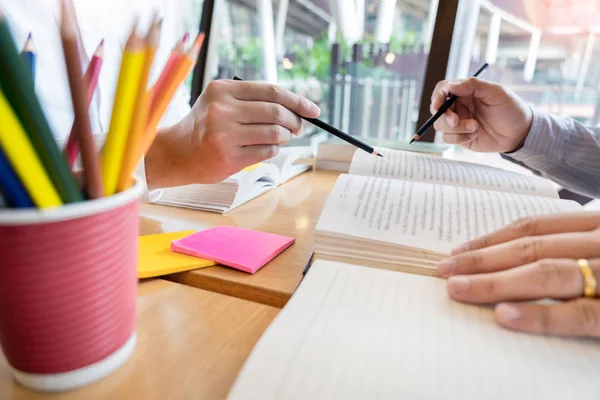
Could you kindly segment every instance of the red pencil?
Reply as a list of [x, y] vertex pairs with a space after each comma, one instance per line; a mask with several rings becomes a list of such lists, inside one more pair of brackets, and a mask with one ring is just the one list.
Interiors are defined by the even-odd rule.
[[[90, 62], [83, 78], [84, 84], [87, 88], [87, 104], [88, 110], [96, 88], [101, 67], [103, 62], [104, 44], [104, 40], [102, 40], [98, 46]], [[79, 147], [77, 139], [76, 126], [74, 122], [67, 143], [64, 150], [64, 153], [70, 168], [72, 168], [77, 158], [79, 151]]]
[[187, 31], [181, 40], [173, 49], [166, 64], [165, 65], [157, 81], [154, 86], [150, 89], [152, 98], [151, 105], [154, 105], [156, 100], [156, 96], [161, 95], [164, 91], [166, 86], [178, 64], [180, 59], [184, 54], [185, 46], [189, 38], [189, 34]]

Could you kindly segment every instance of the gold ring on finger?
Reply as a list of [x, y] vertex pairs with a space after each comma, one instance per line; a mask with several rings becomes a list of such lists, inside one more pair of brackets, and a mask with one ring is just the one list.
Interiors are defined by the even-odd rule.
[[578, 259], [577, 262], [582, 275], [584, 286], [584, 291], [583, 295], [587, 298], [594, 298], [596, 295], [597, 281], [587, 259]]

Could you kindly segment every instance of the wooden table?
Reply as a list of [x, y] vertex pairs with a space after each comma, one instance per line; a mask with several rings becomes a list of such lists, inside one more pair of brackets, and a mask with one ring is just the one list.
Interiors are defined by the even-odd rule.
[[314, 229], [328, 195], [339, 174], [328, 171], [310, 171], [224, 215], [157, 205], [142, 205], [141, 235], [192, 229], [200, 230], [220, 225], [231, 225], [294, 237], [297, 241], [294, 245], [253, 275], [222, 267], [215, 267], [171, 275], [167, 279], [188, 285], [277, 307], [283, 307], [294, 291], [302, 278], [302, 273], [310, 259], [314, 245]]
[[107, 378], [81, 389], [61, 394], [48, 394], [36, 393], [23, 388], [12, 379], [4, 357], [0, 352], [0, 399], [145, 399], [221, 399], [225, 397], [247, 357], [260, 336], [278, 313], [278, 309], [215, 293], [209, 292], [162, 280], [143, 281], [139, 286], [137, 344], [133, 355], [123, 366]]

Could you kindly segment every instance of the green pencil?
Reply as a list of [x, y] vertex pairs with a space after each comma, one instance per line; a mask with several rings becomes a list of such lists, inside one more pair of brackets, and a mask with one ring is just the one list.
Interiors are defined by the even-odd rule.
[[3, 89], [5, 95], [14, 110], [34, 147], [37, 154], [64, 203], [82, 201], [83, 197], [73, 176], [59, 150], [35, 92], [31, 76], [19, 54], [14, 42], [4, 15], [0, 11], [0, 64], [0, 85]]

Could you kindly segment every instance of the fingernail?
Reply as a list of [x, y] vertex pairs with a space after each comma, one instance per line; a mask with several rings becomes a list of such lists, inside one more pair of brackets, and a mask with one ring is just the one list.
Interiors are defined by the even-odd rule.
[[466, 122], [465, 127], [468, 131], [474, 131], [476, 130], [478, 125], [476, 121], [471, 120]]
[[447, 277], [453, 275], [455, 271], [456, 263], [453, 259], [447, 259], [442, 261], [437, 265], [438, 274], [442, 277]]
[[451, 254], [454, 255], [463, 253], [468, 251], [470, 245], [467, 243], [466, 243], [452, 250]]
[[314, 103], [310, 101], [309, 102], [309, 106], [310, 112], [318, 114], [320, 114], [321, 111], [319, 107]]
[[449, 278], [448, 283], [448, 290], [453, 294], [459, 294], [467, 291], [469, 287], [470, 283], [470, 278], [462, 276], [454, 276]]
[[447, 122], [450, 126], [454, 126], [455, 124], [454, 125], [454, 120], [451, 115], [446, 115], [445, 117]]
[[508, 323], [512, 323], [518, 320], [521, 316], [521, 312], [519, 308], [513, 305], [505, 304], [499, 304], [496, 308], [496, 312], [501, 320]]

